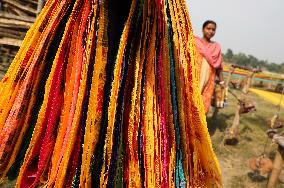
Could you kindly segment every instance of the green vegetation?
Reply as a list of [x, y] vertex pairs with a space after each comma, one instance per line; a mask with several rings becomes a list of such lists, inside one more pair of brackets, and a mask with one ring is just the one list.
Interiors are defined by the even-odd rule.
[[223, 56], [224, 61], [230, 63], [239, 65], [244, 66], [249, 66], [255, 68], [259, 67], [264, 70], [277, 73], [284, 73], [284, 62], [280, 64], [273, 63], [269, 62], [266, 60], [260, 60], [255, 57], [251, 55], [247, 55], [243, 53], [234, 54], [232, 50], [230, 49], [227, 50], [227, 51]]

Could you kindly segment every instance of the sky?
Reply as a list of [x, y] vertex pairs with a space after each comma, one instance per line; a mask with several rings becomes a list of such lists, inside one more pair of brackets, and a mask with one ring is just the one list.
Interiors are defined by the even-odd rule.
[[268, 60], [269, 62], [284, 63], [284, 0], [186, 0], [189, 11], [194, 32], [195, 35], [201, 35], [202, 27], [203, 22], [209, 19], [216, 21], [218, 26], [214, 40], [220, 43], [224, 53], [229, 48], [236, 52], [236, 53], [241, 52], [252, 55], [262, 60]]

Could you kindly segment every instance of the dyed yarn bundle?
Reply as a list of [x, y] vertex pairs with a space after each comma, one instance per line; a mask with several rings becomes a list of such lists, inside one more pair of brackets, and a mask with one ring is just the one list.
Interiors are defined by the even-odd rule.
[[[123, 1], [129, 8], [121, 14], [111, 1], [100, 0], [49, 0], [34, 24], [28, 32], [18, 53], [0, 85], [0, 175], [3, 181], [5, 177], [18, 176], [17, 187], [35, 187], [42, 184], [48, 187], [208, 187], [221, 185], [220, 170], [212, 148], [206, 124], [199, 86], [199, 76], [196, 68], [194, 39], [188, 14], [184, 0], [141, 0]], [[125, 13], [125, 20], [113, 21]]]

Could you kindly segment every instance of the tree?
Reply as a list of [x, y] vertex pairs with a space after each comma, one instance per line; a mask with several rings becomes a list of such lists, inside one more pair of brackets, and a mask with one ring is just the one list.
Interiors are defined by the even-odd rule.
[[223, 53], [223, 57], [224, 61], [234, 64], [256, 68], [261, 67], [259, 68], [265, 69], [272, 72], [280, 73], [284, 73], [284, 62], [281, 64], [273, 63], [269, 62], [266, 60], [260, 60], [255, 57], [252, 55], [247, 55], [243, 53], [234, 54], [232, 50], [230, 49], [228, 49], [224, 55]]
[[226, 61], [231, 61], [234, 55], [233, 51], [231, 49], [227, 49], [227, 51], [225, 55], [224, 54], [224, 59], [228, 60]]

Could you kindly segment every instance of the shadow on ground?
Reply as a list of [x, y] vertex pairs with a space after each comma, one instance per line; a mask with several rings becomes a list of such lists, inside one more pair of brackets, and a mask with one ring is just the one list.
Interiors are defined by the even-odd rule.
[[210, 136], [213, 136], [217, 129], [222, 132], [224, 132], [228, 126], [228, 122], [227, 124], [226, 120], [233, 118], [234, 114], [227, 114], [219, 113], [216, 117], [212, 117], [212, 116], [207, 118], [208, 129]]

